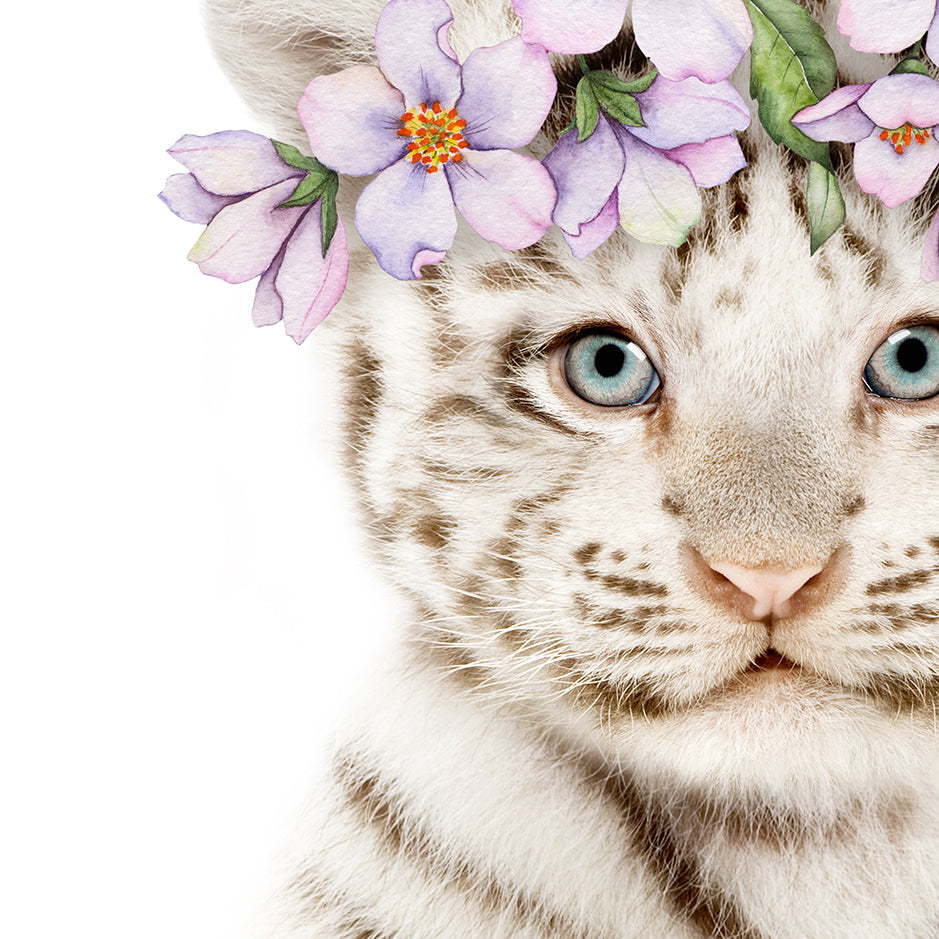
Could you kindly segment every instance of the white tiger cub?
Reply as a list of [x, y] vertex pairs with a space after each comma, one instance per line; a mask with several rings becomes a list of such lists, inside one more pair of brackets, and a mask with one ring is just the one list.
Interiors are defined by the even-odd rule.
[[[919, 251], [934, 193], [892, 213], [845, 182], [849, 223], [812, 258], [805, 218], [803, 165], [753, 126], [742, 138], [750, 167], [706, 197], [704, 217], [681, 250], [642, 245], [619, 232], [584, 263], [575, 261], [555, 231], [530, 250], [509, 254], [462, 229], [448, 258], [411, 284], [391, 280], [359, 243], [347, 297], [314, 339], [344, 382], [349, 463], [378, 557], [411, 603], [398, 658], [375, 680], [372, 697], [340, 738], [329, 778], [317, 793], [298, 845], [291, 877], [272, 906], [265, 936], [343, 939], [694, 939], [876, 939], [939, 935], [939, 396], [875, 393], [887, 339], [910, 326], [908, 356], [936, 361], [939, 290], [919, 278]], [[230, 74], [278, 137], [306, 147], [293, 107], [311, 77], [371, 59], [380, 0], [210, 0], [210, 33]], [[508, 38], [517, 27], [504, 0], [454, 0], [451, 41], [458, 54]], [[604, 355], [614, 375], [629, 354], [655, 391], [641, 404], [608, 408], [590, 388]], [[850, 82], [885, 74], [893, 60], [853, 54], [833, 26], [837, 6], [814, 6]], [[547, 134], [532, 147], [541, 157], [568, 120], [576, 64], [557, 64], [561, 93]], [[627, 26], [604, 65], [628, 76], [643, 68]], [[343, 180], [346, 211], [356, 182]]]

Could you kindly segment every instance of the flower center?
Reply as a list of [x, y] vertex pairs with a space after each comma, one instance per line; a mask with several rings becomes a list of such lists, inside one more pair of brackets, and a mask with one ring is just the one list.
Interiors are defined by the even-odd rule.
[[902, 127], [895, 129], [884, 129], [879, 136], [882, 141], [890, 140], [897, 153], [902, 154], [905, 147], [909, 146], [914, 139], [918, 144], [923, 145], [930, 136], [930, 130], [916, 127], [906, 122]]
[[441, 163], [462, 161], [462, 150], [469, 146], [460, 131], [466, 126], [466, 121], [460, 118], [455, 108], [445, 112], [437, 100], [429, 110], [423, 102], [418, 109], [411, 109], [401, 116], [403, 127], [397, 131], [397, 135], [415, 138], [407, 145], [408, 157], [413, 164], [422, 164], [428, 173], [437, 172]]

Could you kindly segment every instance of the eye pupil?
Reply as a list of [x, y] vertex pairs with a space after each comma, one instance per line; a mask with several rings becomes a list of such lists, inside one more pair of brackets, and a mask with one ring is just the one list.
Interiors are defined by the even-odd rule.
[[896, 354], [899, 366], [906, 372], [913, 373], [920, 371], [926, 364], [930, 354], [925, 345], [920, 339], [910, 337], [904, 340], [899, 347]]
[[621, 371], [625, 362], [625, 353], [621, 347], [613, 344], [606, 344], [596, 351], [594, 362], [594, 366], [599, 375], [605, 378], [613, 377]]
[[929, 324], [917, 324], [897, 331], [878, 347], [867, 363], [864, 374], [865, 384], [878, 396], [910, 401], [934, 398], [939, 394], [939, 325]]

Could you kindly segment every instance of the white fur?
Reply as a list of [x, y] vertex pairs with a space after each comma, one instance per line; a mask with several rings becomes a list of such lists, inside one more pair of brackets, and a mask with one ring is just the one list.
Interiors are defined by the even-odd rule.
[[[392, 282], [356, 244], [349, 293], [314, 339], [347, 384], [350, 460], [379, 560], [414, 604], [399, 654], [342, 736], [334, 770], [317, 790], [284, 888], [262, 933], [271, 937], [633, 937], [756, 936], [775, 939], [925, 939], [939, 934], [939, 743], [935, 719], [939, 642], [939, 405], [875, 400], [860, 381], [867, 359], [904, 317], [936, 318], [937, 288], [918, 279], [925, 204], [885, 214], [845, 176], [850, 231], [837, 234], [814, 258], [789, 185], [798, 173], [756, 127], [747, 134], [754, 164], [743, 173], [749, 211], [741, 224], [722, 189], [705, 199], [713, 230], [686, 254], [631, 242], [620, 232], [582, 264], [549, 232], [540, 257], [510, 256], [462, 227], [446, 264], [416, 285]], [[278, 136], [304, 143], [290, 108], [312, 75], [368, 59], [379, 3], [211, 0], [209, 21], [220, 58]], [[616, 325], [641, 344], [664, 379], [658, 406], [611, 413], [587, 405], [566, 389], [551, 340], [598, 319]], [[710, 593], [688, 559], [692, 548], [704, 557], [755, 567], [825, 566], [838, 574], [810, 608], [772, 624], [749, 621]], [[514, 25], [508, 4], [459, 1], [451, 40], [459, 53], [509, 36]], [[849, 80], [870, 79], [890, 66], [851, 52], [832, 28], [836, 7], [815, 5]], [[769, 646], [802, 666], [800, 672], [756, 676], [743, 670]], [[347, 211], [357, 189], [343, 180]], [[506, 359], [512, 342], [531, 353]], [[697, 916], [689, 891], [708, 909]]]

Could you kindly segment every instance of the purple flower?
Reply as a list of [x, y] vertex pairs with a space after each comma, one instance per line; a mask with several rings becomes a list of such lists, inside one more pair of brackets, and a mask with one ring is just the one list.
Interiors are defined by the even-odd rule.
[[445, 0], [390, 0], [379, 18], [374, 42], [380, 67], [358, 66], [312, 80], [299, 103], [298, 112], [319, 161], [339, 172], [351, 175], [379, 174], [364, 190], [356, 207], [355, 226], [385, 271], [402, 280], [419, 278], [421, 265], [442, 260], [453, 241], [457, 226], [454, 206], [481, 236], [509, 250], [525, 247], [539, 240], [550, 225], [556, 194], [551, 178], [538, 161], [512, 151], [529, 143], [541, 127], [553, 101], [557, 85], [546, 51], [516, 38], [471, 52], [461, 67], [445, 37], [453, 16]]
[[926, 52], [933, 61], [939, 61], [939, 13], [936, 0], [842, 0], [837, 23], [838, 31], [850, 37], [850, 47], [863, 52], [886, 53], [898, 52], [918, 41], [928, 29]]
[[855, 142], [854, 171], [861, 190], [878, 196], [890, 209], [909, 200], [920, 192], [939, 162], [939, 145], [934, 136], [939, 117], [939, 83], [921, 73], [890, 74], [871, 83], [845, 86], [836, 90], [816, 104], [802, 110], [795, 115], [792, 122], [813, 140]]
[[340, 219], [327, 252], [323, 257], [320, 200], [308, 206], [278, 208], [290, 198], [307, 172], [283, 161], [268, 138], [247, 131], [225, 131], [202, 137], [186, 134], [168, 152], [191, 172], [170, 177], [159, 197], [182, 219], [208, 226], [189, 254], [189, 259], [197, 263], [203, 273], [237, 284], [260, 276], [251, 316], [256, 326], [269, 325], [283, 320], [287, 334], [300, 344], [337, 303], [345, 288], [349, 260], [344, 230]]
[[574, 130], [563, 135], [544, 161], [558, 188], [558, 199], [554, 218], [575, 256], [583, 259], [620, 226], [642, 242], [679, 246], [700, 216], [701, 204], [698, 188], [719, 185], [747, 164], [732, 131], [746, 129], [751, 115], [742, 98], [727, 81], [707, 84], [692, 77], [677, 82], [658, 77], [646, 91], [635, 95], [646, 127], [630, 127], [600, 115], [593, 134], [580, 143]]
[[[724, 79], [733, 71], [752, 41], [754, 32], [743, 0], [633, 0], [632, 21], [636, 42], [664, 77], [677, 81], [692, 76], [709, 83]], [[539, 44], [551, 51], [568, 54], [594, 52], [611, 42], [618, 34], [623, 24], [629, 0], [512, 0], [516, 12], [522, 20], [522, 39]]]

